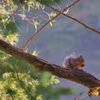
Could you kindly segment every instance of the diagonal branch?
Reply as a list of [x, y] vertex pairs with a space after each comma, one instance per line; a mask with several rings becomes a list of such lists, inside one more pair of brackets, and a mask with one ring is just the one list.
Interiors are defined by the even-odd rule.
[[[61, 14], [71, 7], [73, 6], [81, 0], [78, 0], [76, 1], [67, 7], [62, 11], [57, 14], [56, 16], [51, 19], [40, 28], [37, 32], [32, 35], [22, 47], [23, 50], [26, 49], [27, 46], [29, 42], [33, 39], [34, 39], [34, 38], [38, 33], [39, 35], [39, 32], [43, 29], [51, 22]], [[38, 1], [39, 0], [37, 0], [37, 1]]]
[[100, 34], [100, 31], [98, 31], [95, 29], [89, 26], [75, 18], [72, 17], [66, 14], [65, 13], [58, 10], [48, 5], [48, 7], [55, 11], [60, 13], [60, 12], [65, 16], [77, 22], [82, 25], [86, 28], [87, 28], [92, 31], [96, 33]]
[[0, 50], [1, 50], [11, 55], [15, 55], [16, 56], [20, 59], [26, 60], [27, 62], [33, 65], [37, 68], [42, 70], [43, 71], [48, 71], [57, 76], [61, 78], [64, 78], [71, 81], [81, 84], [88, 87], [88, 88], [92, 88], [100, 86], [100, 80], [96, 78], [92, 75], [83, 70], [67, 69], [61, 67], [61, 66], [53, 64], [49, 62], [38, 57], [37, 57], [25, 52], [21, 49], [15, 47], [8, 43], [7, 43], [0, 39]]

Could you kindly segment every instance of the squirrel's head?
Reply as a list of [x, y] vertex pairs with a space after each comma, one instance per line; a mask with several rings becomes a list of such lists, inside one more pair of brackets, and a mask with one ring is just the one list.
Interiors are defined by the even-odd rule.
[[76, 66], [84, 67], [85, 66], [85, 62], [83, 57], [82, 56], [81, 54], [77, 59], [76, 64], [78, 65]]

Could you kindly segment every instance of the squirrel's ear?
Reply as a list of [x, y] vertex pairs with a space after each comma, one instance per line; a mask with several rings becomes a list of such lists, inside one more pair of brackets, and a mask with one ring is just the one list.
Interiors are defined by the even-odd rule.
[[83, 58], [81, 54], [80, 56], [82, 58]]

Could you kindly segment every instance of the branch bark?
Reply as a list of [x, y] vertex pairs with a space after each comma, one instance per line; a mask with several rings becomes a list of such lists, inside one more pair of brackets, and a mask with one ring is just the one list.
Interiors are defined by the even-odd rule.
[[37, 68], [42, 70], [43, 71], [48, 71], [57, 76], [61, 78], [64, 78], [71, 81], [81, 84], [88, 87], [89, 88], [94, 88], [100, 86], [100, 80], [96, 78], [92, 75], [83, 70], [82, 70], [66, 69], [58, 65], [53, 64], [49, 62], [38, 57], [37, 57], [25, 52], [21, 49], [15, 47], [8, 43], [7, 43], [4, 41], [0, 39], [0, 50], [1, 50], [11, 55], [15, 55], [16, 56], [20, 59], [26, 60], [27, 62], [33, 65]]

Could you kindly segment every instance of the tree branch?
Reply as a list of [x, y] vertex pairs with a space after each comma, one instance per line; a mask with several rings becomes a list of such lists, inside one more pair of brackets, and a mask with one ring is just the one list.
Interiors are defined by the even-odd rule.
[[100, 34], [100, 31], [98, 31], [95, 29], [89, 26], [75, 18], [68, 15], [63, 12], [60, 11], [56, 9], [51, 6], [47, 5], [48, 7], [57, 12], [62, 13], [62, 15], [63, 15], [77, 22], [86, 28], [98, 34]]
[[20, 59], [26, 60], [27, 62], [33, 65], [37, 68], [41, 69], [43, 71], [48, 71], [57, 76], [61, 78], [64, 78], [71, 81], [81, 84], [88, 87], [88, 88], [92, 88], [100, 86], [100, 80], [96, 78], [92, 75], [83, 70], [67, 69], [64, 68], [58, 65], [53, 64], [49, 62], [38, 57], [37, 57], [25, 52], [21, 49], [15, 47], [8, 43], [7, 43], [4, 41], [0, 39], [0, 50], [1, 50], [11, 55], [15, 55], [16, 56]]
[[[26, 49], [27, 46], [30, 41], [31, 43], [32, 38], [33, 40], [34, 38], [38, 33], [39, 35], [39, 32], [43, 29], [51, 22], [60, 15], [64, 13], [62, 12], [66, 12], [65, 11], [73, 6], [79, 2], [81, 0], [76, 0], [75, 2], [70, 5], [60, 12], [54, 17], [48, 21], [36, 32], [32, 35], [22, 47], [23, 50]], [[37, 1], [38, 1], [39, 0], [37, 0]]]

